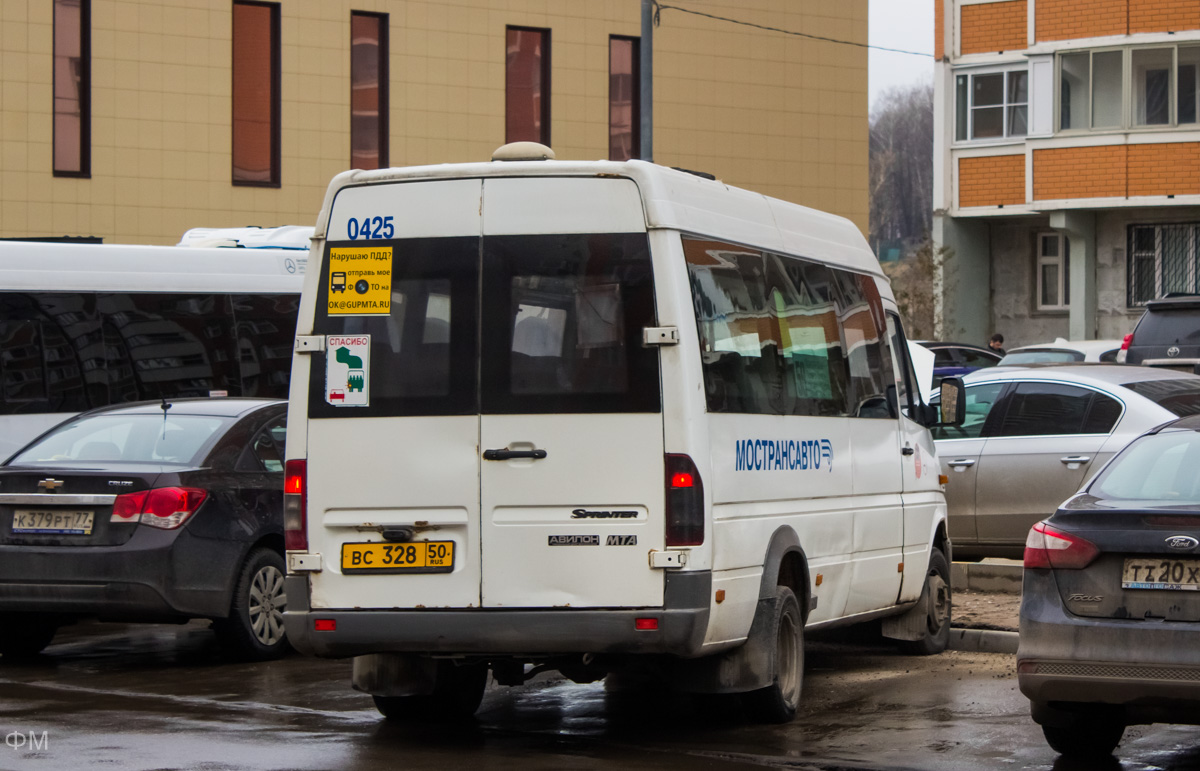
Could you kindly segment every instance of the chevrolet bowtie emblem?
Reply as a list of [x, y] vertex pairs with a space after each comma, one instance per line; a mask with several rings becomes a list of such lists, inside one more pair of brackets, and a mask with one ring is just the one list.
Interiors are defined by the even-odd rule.
[[64, 485], [64, 482], [60, 480], [56, 480], [52, 478], [48, 478], [38, 482], [38, 487], [43, 490], [49, 492], [53, 492], [60, 487]]

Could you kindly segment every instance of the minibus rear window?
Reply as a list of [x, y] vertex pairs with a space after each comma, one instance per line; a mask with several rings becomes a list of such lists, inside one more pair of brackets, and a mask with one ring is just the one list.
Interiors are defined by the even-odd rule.
[[[355, 277], [346, 277], [345, 271], [331, 270], [327, 252], [322, 271], [322, 283], [317, 297], [314, 333], [369, 341], [368, 348], [348, 350], [343, 356], [363, 365], [336, 383], [327, 382], [330, 373], [345, 371], [326, 364], [329, 352], [314, 354], [310, 378], [309, 416], [314, 417], [354, 417], [474, 414], [477, 410], [477, 327], [479, 239], [475, 237], [372, 241], [372, 248], [392, 252], [386, 311], [368, 310], [362, 313], [332, 312], [339, 302], [357, 297], [378, 298], [376, 291], [357, 292]], [[361, 248], [362, 244], [334, 244], [330, 249]], [[360, 368], [367, 383], [353, 379]]]
[[655, 325], [654, 285], [646, 233], [490, 236], [484, 238], [482, 337], [482, 412], [496, 414], [657, 412], [660, 408], [658, 351], [642, 345], [642, 328]]

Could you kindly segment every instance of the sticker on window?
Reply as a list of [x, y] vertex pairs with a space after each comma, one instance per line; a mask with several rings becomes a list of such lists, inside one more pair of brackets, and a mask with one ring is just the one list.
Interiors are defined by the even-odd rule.
[[329, 315], [386, 315], [390, 314], [392, 247], [331, 248], [329, 254], [329, 278], [327, 311]]
[[370, 335], [335, 336], [331, 335], [326, 337], [326, 402], [334, 406], [369, 406]]

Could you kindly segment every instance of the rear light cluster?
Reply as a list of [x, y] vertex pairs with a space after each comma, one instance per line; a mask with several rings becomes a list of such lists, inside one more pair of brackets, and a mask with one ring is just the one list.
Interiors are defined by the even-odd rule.
[[180, 527], [187, 519], [193, 515], [207, 497], [207, 493], [204, 489], [181, 487], [166, 487], [119, 495], [115, 497], [110, 522], [135, 522], [157, 528], [170, 530]]
[[307, 535], [307, 503], [306, 460], [287, 460], [285, 467], [284, 513], [285, 549], [289, 551], [308, 551]]
[[1130, 349], [1133, 339], [1133, 333], [1129, 333], [1124, 336], [1120, 349], [1120, 350], [1124, 351], [1128, 351]]
[[1038, 522], [1029, 532], [1024, 553], [1024, 568], [1063, 569], [1081, 569], [1090, 564], [1099, 554], [1098, 548], [1090, 542], [1077, 536], [1059, 530], [1044, 522]]
[[704, 541], [705, 534], [703, 485], [696, 466], [689, 456], [681, 454], [666, 454], [666, 546], [671, 547], [701, 545]]

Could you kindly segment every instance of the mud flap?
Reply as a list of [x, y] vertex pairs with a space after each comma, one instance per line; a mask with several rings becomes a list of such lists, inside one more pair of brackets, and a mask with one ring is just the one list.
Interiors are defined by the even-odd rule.
[[356, 690], [378, 696], [408, 696], [427, 695], [433, 693], [437, 680], [437, 662], [431, 658], [399, 653], [378, 653], [353, 657], [352, 674], [352, 686]]
[[771, 685], [773, 676], [771, 671], [772, 649], [776, 642], [772, 627], [776, 601], [774, 597], [759, 600], [752, 625], [745, 643], [735, 649], [719, 654], [698, 659], [677, 660], [672, 670], [671, 685], [675, 690], [693, 693], [745, 693]]
[[913, 641], [920, 640], [928, 634], [928, 613], [929, 593], [927, 585], [916, 604], [907, 611], [899, 615], [885, 618], [882, 622], [882, 636], [891, 639]]

